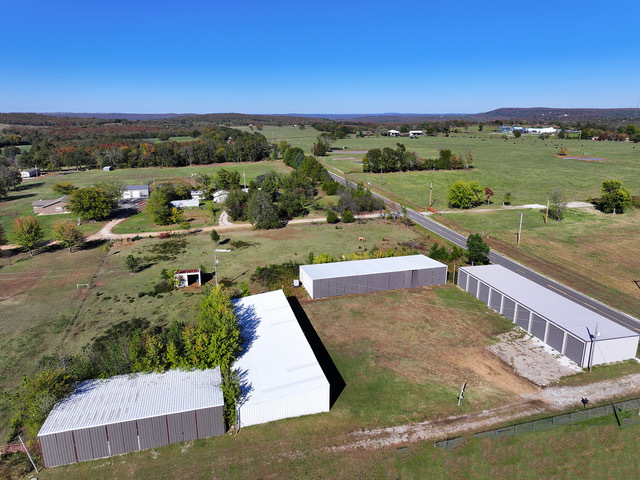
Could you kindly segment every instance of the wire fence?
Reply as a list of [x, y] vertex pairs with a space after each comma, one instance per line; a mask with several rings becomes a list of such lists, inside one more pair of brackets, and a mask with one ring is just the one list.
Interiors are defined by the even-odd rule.
[[[640, 399], [634, 399], [626, 401], [582, 410], [509, 426], [499, 428], [474, 434], [473, 437], [482, 438], [490, 437], [494, 438], [509, 437], [525, 433], [539, 431], [545, 431], [557, 427], [563, 426], [610, 415], [615, 416], [621, 426], [634, 425], [640, 423], [640, 419], [628, 419], [630, 418], [618, 419], [617, 413], [636, 410], [640, 411]], [[435, 447], [449, 450], [457, 447], [463, 443], [465, 437], [458, 437], [434, 443]]]

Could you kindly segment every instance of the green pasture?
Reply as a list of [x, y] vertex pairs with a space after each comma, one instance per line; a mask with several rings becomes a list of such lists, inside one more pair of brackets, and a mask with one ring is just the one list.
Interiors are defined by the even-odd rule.
[[315, 142], [317, 137], [321, 132], [307, 126], [303, 131], [297, 127], [289, 126], [285, 127], [269, 126], [264, 126], [261, 132], [255, 129], [251, 130], [249, 127], [233, 127], [240, 130], [260, 133], [270, 142], [277, 145], [283, 140], [288, 142], [294, 147], [299, 147], [303, 149], [307, 155], [311, 155], [311, 145]]
[[[182, 229], [179, 224], [175, 224], [160, 226], [156, 225], [147, 212], [138, 212], [115, 226], [111, 231], [116, 234], [121, 234], [164, 231], [174, 231]], [[209, 226], [217, 225], [219, 216], [223, 208], [222, 204], [218, 204], [211, 202], [202, 202], [199, 207], [188, 208], [184, 209], [184, 221], [190, 222], [190, 228], [199, 228]], [[214, 206], [213, 216], [209, 206], [210, 203]], [[211, 220], [215, 216], [215, 221]]]

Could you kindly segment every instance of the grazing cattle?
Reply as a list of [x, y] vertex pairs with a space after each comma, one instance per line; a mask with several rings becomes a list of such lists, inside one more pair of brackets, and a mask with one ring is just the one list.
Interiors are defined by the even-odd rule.
[[359, 237], [359, 241], [364, 242], [366, 242], [366, 239], [363, 237]]

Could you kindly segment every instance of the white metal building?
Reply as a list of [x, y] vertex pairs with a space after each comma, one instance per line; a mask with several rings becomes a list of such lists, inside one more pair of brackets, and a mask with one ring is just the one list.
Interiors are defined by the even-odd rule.
[[460, 267], [457, 285], [470, 293], [495, 310], [513, 321], [527, 331], [584, 368], [593, 365], [615, 362], [635, 358], [639, 340], [639, 334], [575, 302], [513, 272], [499, 265]]
[[233, 366], [240, 372], [242, 396], [238, 406], [238, 419], [240, 427], [265, 423], [276, 420], [330, 411], [330, 385], [289, 304], [282, 290], [278, 290], [242, 298], [236, 301], [235, 305], [245, 340], [242, 353]]
[[447, 266], [424, 255], [409, 255], [411, 256], [392, 257], [300, 266], [300, 280], [312, 299], [352, 294], [373, 292], [416, 287], [445, 284], [447, 277]]
[[189, 208], [198, 207], [199, 205], [199, 200], [197, 199], [183, 199], [181, 200], [176, 200], [170, 201], [170, 205], [173, 207], [180, 208]]
[[225, 434], [223, 413], [224, 405], [220, 368], [213, 369], [187, 371], [171, 370], [161, 374], [154, 373], [123, 375], [103, 380], [91, 380], [81, 383], [75, 392], [54, 406], [38, 434], [44, 466], [50, 467], [159, 447], [174, 443]]
[[149, 185], [126, 185], [122, 194], [122, 199], [128, 199], [149, 198]]

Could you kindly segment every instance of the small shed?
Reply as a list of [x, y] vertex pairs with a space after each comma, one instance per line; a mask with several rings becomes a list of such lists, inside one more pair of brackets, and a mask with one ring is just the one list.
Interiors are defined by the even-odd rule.
[[423, 134], [425, 133], [421, 130], [411, 130], [409, 133], [410, 138], [414, 138], [425, 135]]
[[493, 309], [516, 323], [522, 328], [544, 342], [582, 367], [620, 361], [635, 358], [640, 336], [635, 332], [591, 310], [500, 265], [460, 267], [457, 285]]
[[165, 446], [169, 444], [225, 434], [224, 405], [220, 367], [214, 369], [188, 371], [172, 370], [159, 374], [155, 373], [123, 375], [103, 380], [90, 380], [81, 383], [75, 392], [54, 406], [38, 434], [44, 467], [51, 467]]
[[244, 427], [288, 418], [330, 411], [330, 385], [283, 291], [279, 290], [237, 299], [235, 306], [235, 311], [239, 319], [245, 341], [242, 352], [233, 367], [239, 371], [241, 381], [241, 399], [237, 407], [239, 427]]
[[103, 171], [108, 172], [109, 172], [113, 169], [112, 168], [111, 166], [105, 166], [104, 168], [103, 166]]
[[396, 137], [401, 135], [401, 132], [393, 129], [392, 129], [388, 131], [388, 136]]
[[393, 257], [300, 266], [300, 280], [312, 299], [322, 298], [343, 295], [391, 290], [445, 284], [447, 277], [447, 266], [424, 255], [411, 255], [409, 256]]
[[122, 199], [134, 199], [149, 198], [149, 185], [126, 185], [122, 194]]
[[177, 270], [174, 275], [177, 280], [178, 278], [178, 287], [185, 287], [189, 286], [193, 284], [197, 281], [198, 285], [202, 285], [201, 280], [201, 273], [200, 269], [189, 269], [187, 270]]
[[223, 203], [226, 201], [229, 192], [226, 190], [217, 190], [213, 195], [213, 202], [216, 203]]
[[36, 168], [31, 168], [27, 170], [21, 170], [19, 175], [23, 178], [31, 178], [36, 177], [40, 175], [40, 170], [37, 166]]

